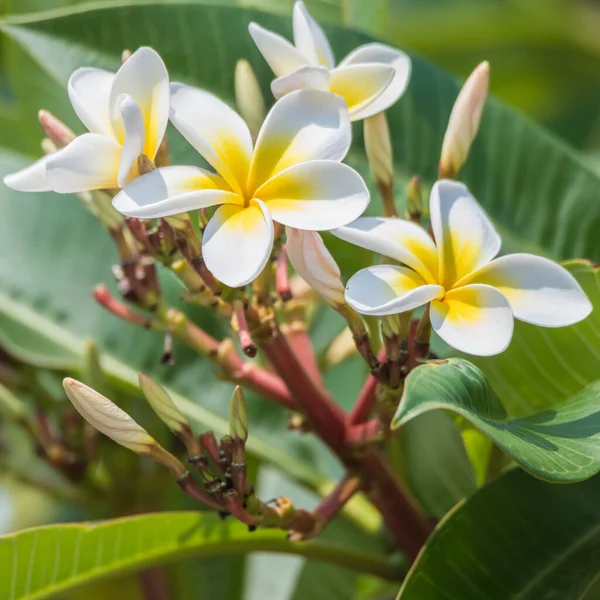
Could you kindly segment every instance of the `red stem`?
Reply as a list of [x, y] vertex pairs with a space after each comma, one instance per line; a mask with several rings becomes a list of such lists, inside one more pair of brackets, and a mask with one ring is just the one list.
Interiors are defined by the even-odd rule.
[[290, 286], [288, 267], [288, 259], [287, 250], [284, 244], [281, 248], [277, 258], [275, 280], [276, 290], [282, 301], [286, 302], [292, 298], [292, 294]]
[[342, 510], [345, 505], [352, 497], [356, 493], [360, 490], [362, 483], [359, 477], [349, 473], [338, 483], [332, 492], [325, 497], [314, 510], [314, 514], [318, 516], [323, 521], [323, 526], [331, 522], [336, 515]]
[[123, 320], [144, 328], [149, 328], [151, 324], [150, 319], [135, 312], [111, 294], [107, 286], [100, 284], [95, 287], [93, 291], [93, 296], [97, 303], [116, 316]]
[[287, 334], [288, 341], [300, 363], [316, 384], [323, 386], [322, 377], [317, 358], [310, 337], [303, 324], [299, 327], [292, 323]]
[[384, 425], [376, 418], [366, 422], [351, 426], [347, 430], [346, 440], [348, 444], [354, 447], [359, 447], [382, 440], [384, 436]]
[[244, 354], [249, 357], [255, 357], [257, 350], [250, 333], [247, 322], [243, 303], [237, 299], [234, 303], [234, 310], [237, 321], [238, 331], [241, 346]]
[[[373, 412], [376, 404], [376, 392], [377, 380], [371, 373], [367, 377], [354, 406], [348, 417], [348, 424], [353, 425], [365, 423]], [[386, 352], [384, 347], [379, 351], [378, 359], [380, 363], [384, 363], [386, 359]]]

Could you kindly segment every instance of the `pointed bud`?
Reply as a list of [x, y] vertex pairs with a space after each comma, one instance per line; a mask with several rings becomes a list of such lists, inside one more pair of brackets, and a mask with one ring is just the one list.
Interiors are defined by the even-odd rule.
[[346, 304], [344, 297], [344, 287], [341, 281], [341, 274], [338, 266], [326, 247], [320, 235], [315, 232], [296, 229], [287, 227], [286, 231], [288, 256], [292, 265], [299, 275], [329, 303], [335, 308]]
[[439, 171], [439, 178], [452, 179], [456, 178], [467, 158], [470, 149], [478, 130], [484, 106], [488, 93], [490, 73], [489, 63], [483, 61], [471, 74], [463, 86], [456, 100], [452, 110], [443, 142]]
[[122, 63], [124, 63], [131, 57], [132, 53], [130, 50], [126, 49], [122, 51], [121, 59]]
[[167, 451], [125, 412], [104, 396], [80, 382], [67, 377], [63, 382], [65, 391], [73, 405], [84, 419], [99, 431], [117, 443], [142, 456], [148, 456], [159, 462], [168, 468], [174, 476], [181, 477], [186, 473], [186, 469], [178, 459]]
[[422, 186], [421, 179], [417, 176], [413, 176], [410, 181], [407, 192], [407, 204], [406, 217], [410, 220], [418, 224], [421, 222], [423, 206], [422, 191]]
[[364, 120], [364, 140], [369, 166], [376, 183], [387, 186], [391, 186], [393, 181], [393, 156], [392, 147], [388, 123], [385, 112], [381, 112]]
[[229, 418], [230, 434], [232, 438], [246, 441], [248, 436], [248, 426], [247, 405], [244, 393], [240, 386], [236, 386], [231, 400]]
[[43, 138], [40, 145], [43, 152], [46, 155], [52, 154], [58, 150], [57, 146], [56, 145], [51, 139], [47, 138]]
[[48, 138], [55, 144], [57, 148], [63, 148], [76, 138], [76, 136], [72, 130], [50, 112], [45, 110], [40, 110], [38, 114], [38, 118], [41, 125]]
[[246, 122], [253, 136], [257, 135], [264, 120], [266, 113], [265, 105], [262, 93], [256, 76], [251, 66], [247, 60], [241, 59], [236, 63], [234, 80], [236, 104], [240, 114]]
[[381, 196], [383, 204], [384, 216], [393, 217], [397, 215], [395, 204], [393, 188], [393, 154], [388, 122], [385, 112], [381, 112], [364, 120], [364, 137], [365, 147], [368, 159], [369, 167]]

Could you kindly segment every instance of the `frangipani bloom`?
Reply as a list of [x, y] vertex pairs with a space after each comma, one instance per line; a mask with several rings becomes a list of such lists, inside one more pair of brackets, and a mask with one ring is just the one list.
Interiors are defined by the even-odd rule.
[[169, 119], [169, 80], [167, 70], [160, 56], [150, 48], [144, 47], [137, 50], [120, 68], [116, 74], [97, 68], [80, 68], [71, 75], [68, 84], [69, 97], [76, 113], [89, 132], [76, 138], [64, 148], [41, 159], [23, 170], [5, 177], [4, 182], [7, 186], [20, 191], [54, 191], [60, 193], [76, 193], [100, 189], [121, 188], [138, 175], [138, 157], [143, 154], [153, 161], [163, 138]]
[[346, 301], [361, 314], [382, 316], [405, 312], [430, 303], [430, 316], [432, 327], [447, 344], [463, 352], [484, 356], [500, 353], [509, 345], [512, 335], [514, 318], [540, 326], [551, 327], [567, 326], [584, 319], [592, 310], [591, 303], [575, 279], [562, 267], [547, 259], [528, 254], [514, 254], [496, 258], [502, 241], [489, 219], [464, 185], [443, 179], [434, 185], [430, 199], [430, 215], [434, 241], [424, 229], [413, 223], [399, 219], [363, 218], [333, 232], [338, 237], [393, 259], [401, 264], [381, 264], [359, 271], [349, 281], [346, 288]]
[[165, 217], [199, 208], [220, 205], [207, 225], [202, 238], [202, 252], [206, 265], [217, 279], [231, 287], [239, 287], [254, 281], [269, 260], [273, 244], [273, 220], [287, 226], [310, 230], [327, 230], [347, 224], [362, 214], [369, 202], [369, 193], [360, 175], [340, 162], [345, 156], [351, 143], [351, 127], [345, 102], [339, 96], [314, 90], [298, 91], [278, 101], [267, 116], [254, 145], [248, 127], [240, 116], [220, 100], [208, 92], [180, 84], [172, 84], [171, 122], [215, 170], [217, 174], [192, 166], [174, 166], [156, 170], [135, 180], [114, 198], [113, 203], [116, 209], [128, 216], [143, 218]]
[[250, 24], [249, 31], [259, 50], [273, 71], [276, 77], [271, 86], [274, 96], [278, 98], [292, 91], [300, 89], [316, 89], [335, 93], [343, 97], [347, 103], [352, 121], [360, 120], [385, 110], [397, 101], [404, 92], [409, 82], [411, 66], [409, 57], [404, 53], [386, 45], [375, 43], [363, 45], [353, 51], [336, 67], [331, 47], [322, 29], [310, 15], [302, 1], [294, 4], [293, 19], [294, 45], [278, 34], [269, 31], [254, 23]]

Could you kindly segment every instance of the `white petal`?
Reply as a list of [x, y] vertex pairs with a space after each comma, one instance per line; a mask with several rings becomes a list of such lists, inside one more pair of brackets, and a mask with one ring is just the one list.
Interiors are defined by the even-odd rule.
[[316, 231], [329, 230], [346, 224], [354, 220], [364, 212], [370, 200], [368, 188], [360, 175], [347, 165], [333, 161], [311, 161], [288, 169], [280, 173], [258, 189], [255, 196], [265, 202], [274, 220], [285, 225], [301, 229]]
[[273, 223], [270, 215], [263, 203], [253, 199], [247, 208], [229, 204], [219, 207], [205, 229], [202, 241], [203, 255], [207, 267], [218, 280], [231, 287], [241, 287], [250, 283], [260, 274], [268, 262], [273, 244]]
[[[329, 91], [343, 97], [349, 108], [351, 121], [355, 121], [382, 111], [377, 106], [377, 100], [387, 89], [394, 77], [395, 72], [392, 66], [380, 64], [357, 64], [337, 68], [331, 71], [330, 87]], [[370, 107], [375, 106], [375, 111]]]
[[258, 49], [274, 73], [278, 77], [287, 74], [302, 66], [309, 64], [309, 59], [300, 52], [288, 41], [280, 35], [263, 28], [252, 21], [249, 26], [249, 32]]
[[242, 193], [245, 188], [252, 151], [252, 137], [247, 125], [238, 114], [213, 94], [190, 86], [174, 83], [171, 87], [172, 91], [171, 108], [171, 122], [187, 140], [229, 184], [236, 191]]
[[489, 356], [503, 352], [508, 346], [512, 338], [514, 323], [513, 315], [509, 302], [499, 290], [487, 285], [474, 284], [448, 291], [443, 301], [432, 301], [430, 315], [432, 327], [447, 344], [458, 350], [472, 355]]
[[431, 301], [443, 293], [443, 288], [438, 285], [428, 284], [413, 270], [395, 265], [380, 264], [372, 266], [357, 272], [348, 282], [346, 288], [346, 300], [351, 307], [361, 314], [378, 316], [390, 315], [412, 310]]
[[340, 269], [326, 247], [321, 237], [318, 233], [287, 227], [286, 232], [286, 246], [289, 259], [296, 272], [325, 299], [334, 305], [344, 304], [344, 287], [341, 281]]
[[117, 100], [118, 111], [122, 119], [125, 132], [120, 161], [118, 180], [119, 188], [123, 187], [138, 174], [137, 163], [139, 155], [143, 154], [146, 135], [146, 130], [143, 116], [139, 107], [131, 95], [123, 94]]
[[330, 85], [330, 72], [326, 67], [310, 66], [304, 66], [286, 75], [274, 79], [271, 84], [271, 89], [276, 100], [291, 92], [304, 89], [314, 89], [328, 92]]
[[571, 325], [580, 321], [588, 316], [592, 310], [592, 304], [574, 277], [564, 268], [548, 259], [528, 254], [513, 254], [496, 259], [476, 272], [468, 279], [469, 283], [478, 283], [490, 285], [500, 290], [509, 301], [515, 318], [537, 325], [549, 327], [559, 327]]
[[412, 222], [400, 219], [377, 217], [362, 217], [348, 225], [331, 231], [335, 236], [356, 245], [393, 259], [408, 266], [418, 272], [424, 280], [430, 283], [436, 283], [437, 267], [437, 252], [434, 242], [424, 229]]
[[387, 109], [399, 99], [407, 88], [410, 79], [411, 69], [411, 60], [405, 53], [384, 44], [372, 43], [360, 47], [353, 51], [340, 63], [339, 67], [364, 63], [377, 63], [392, 66], [395, 70], [395, 74], [391, 83], [377, 100], [368, 106], [358, 114], [354, 116], [354, 120], [362, 119]]
[[492, 223], [464, 184], [447, 180], [443, 180], [435, 183], [432, 189], [430, 199], [430, 212], [431, 226], [438, 249], [440, 272], [440, 282], [447, 289], [478, 268], [486, 264], [496, 256], [501, 246], [501, 240]]
[[5, 185], [14, 190], [25, 192], [40, 192], [51, 191], [51, 187], [47, 179], [46, 166], [49, 156], [45, 156], [21, 170], [11, 174], [6, 175], [3, 180]]
[[102, 189], [116, 188], [118, 184], [118, 173], [121, 150], [121, 146], [113, 139], [96, 133], [89, 133], [78, 137], [62, 150], [49, 156], [47, 164], [47, 175], [48, 181], [54, 191], [60, 193], [74, 193]]
[[142, 113], [146, 131], [144, 153], [153, 161], [164, 136], [168, 122], [169, 116], [170, 93], [168, 72], [161, 58], [153, 49], [146, 47], [141, 47], [121, 66], [116, 75], [111, 89], [109, 109], [112, 123], [118, 138], [125, 133], [121, 130], [121, 119], [118, 111], [117, 100], [121, 94], [128, 94], [135, 100]]
[[73, 107], [78, 117], [90, 132], [113, 137], [113, 131], [111, 126], [109, 112], [110, 92], [116, 74], [97, 68], [80, 68], [73, 72], [68, 83], [68, 94]]
[[329, 160], [340, 161], [345, 157], [351, 142], [351, 128], [348, 112], [343, 99], [330, 93], [314, 90], [302, 90], [286, 95], [275, 104], [267, 116], [258, 136], [251, 165], [248, 186], [250, 190], [254, 190], [277, 174], [292, 166], [312, 160]]
[[315, 65], [320, 65], [329, 68], [333, 68], [335, 64], [334, 56], [326, 36], [319, 24], [312, 18], [302, 1], [298, 0], [294, 5], [293, 14], [293, 22], [294, 42], [297, 49]]
[[169, 216], [200, 208], [207, 207], [228, 202], [241, 202], [241, 198], [225, 189], [224, 181], [216, 175], [198, 167], [188, 166], [170, 166], [152, 171], [137, 178], [118, 194], [113, 200], [113, 205], [116, 210], [128, 216], [140, 218], [152, 218]]

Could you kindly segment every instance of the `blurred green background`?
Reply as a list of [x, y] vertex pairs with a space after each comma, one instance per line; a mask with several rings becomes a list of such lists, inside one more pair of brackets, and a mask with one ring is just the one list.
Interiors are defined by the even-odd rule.
[[[304, 0], [311, 12], [323, 24], [340, 24], [370, 33], [404, 49], [418, 53], [463, 78], [482, 60], [490, 61], [492, 68], [491, 92], [558, 134], [571, 144], [589, 154], [591, 158], [600, 153], [600, 4], [595, 0]], [[86, 0], [0, 0], [0, 13], [9, 14], [58, 9], [76, 4], [84, 4]], [[294, 0], [214, 0], [213, 4], [235, 4], [289, 16]], [[115, 4], [114, 0], [98, 0], [93, 5]], [[128, 5], [139, 0], [128, 0]], [[167, 3], [177, 0], [163, 0]]]

